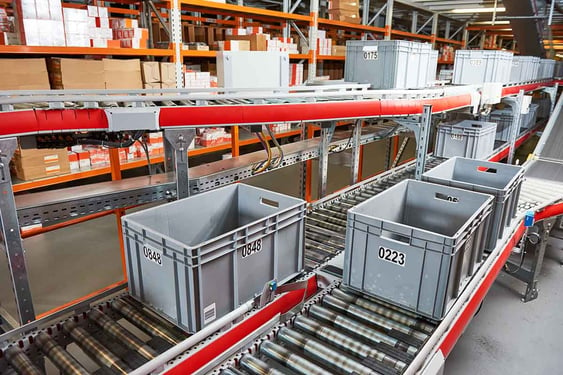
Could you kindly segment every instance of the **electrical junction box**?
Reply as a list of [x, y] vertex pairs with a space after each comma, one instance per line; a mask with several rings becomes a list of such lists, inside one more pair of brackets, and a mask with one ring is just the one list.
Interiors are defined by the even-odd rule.
[[217, 68], [218, 86], [226, 88], [255, 88], [259, 89], [276, 88], [284, 88], [289, 86], [289, 54], [285, 52], [261, 51], [219, 51], [217, 54]]

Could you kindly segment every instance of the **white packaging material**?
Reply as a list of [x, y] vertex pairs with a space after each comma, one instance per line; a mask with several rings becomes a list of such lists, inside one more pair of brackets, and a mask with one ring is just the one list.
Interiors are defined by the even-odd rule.
[[98, 11], [98, 7], [97, 6], [93, 6], [89, 5], [87, 8], [87, 12], [89, 17], [98, 17], [99, 15]]

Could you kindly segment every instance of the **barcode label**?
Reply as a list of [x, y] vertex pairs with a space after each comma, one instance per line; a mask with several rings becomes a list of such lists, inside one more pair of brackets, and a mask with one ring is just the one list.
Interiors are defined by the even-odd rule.
[[214, 321], [216, 318], [216, 305], [217, 304], [213, 303], [204, 308], [203, 312], [204, 314], [204, 324], [208, 324], [210, 322]]

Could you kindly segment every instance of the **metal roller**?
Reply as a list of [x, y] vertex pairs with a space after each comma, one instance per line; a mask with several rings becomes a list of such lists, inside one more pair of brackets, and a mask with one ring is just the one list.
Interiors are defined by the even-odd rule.
[[358, 357], [364, 358], [371, 358], [381, 362], [382, 365], [388, 366], [400, 371], [406, 368], [406, 364], [403, 362], [358, 341], [358, 340], [345, 335], [331, 328], [324, 326], [316, 321], [302, 316], [295, 318], [294, 325], [295, 327], [330, 344]]
[[357, 321], [335, 313], [327, 308], [317, 305], [312, 305], [309, 310], [309, 315], [314, 318], [331, 324], [340, 329], [363, 339], [374, 344], [385, 344], [407, 353], [414, 355], [417, 351], [416, 347], [404, 343], [390, 336], [384, 334]]
[[318, 226], [314, 223], [310, 223], [307, 219], [305, 224], [306, 230], [306, 234], [308, 235], [307, 231], [308, 232], [310, 232], [315, 233], [319, 235], [326, 236], [329, 238], [333, 238], [338, 239], [344, 241], [345, 239], [345, 234], [335, 232], [320, 226]]
[[298, 332], [283, 326], [278, 333], [278, 338], [283, 342], [294, 346], [304, 351], [309, 356], [338, 371], [341, 371], [348, 374], [370, 375], [378, 373], [356, 361], [355, 361], [336, 352], [322, 343], [307, 337]]
[[308, 232], [306, 236], [306, 240], [308, 241], [312, 241], [316, 243], [320, 243], [324, 245], [324, 246], [331, 247], [337, 250], [340, 250], [344, 248], [344, 241], [339, 240], [337, 241], [332, 240], [331, 238], [321, 234], [319, 234]]
[[348, 303], [331, 295], [326, 295], [322, 300], [322, 304], [338, 311], [346, 313], [368, 323], [381, 327], [381, 328], [389, 331], [394, 330], [413, 337], [418, 340], [423, 341], [428, 337], [428, 335], [391, 320], [377, 315], [367, 310], [353, 304]]
[[4, 353], [8, 362], [11, 366], [18, 374], [23, 375], [43, 375], [43, 373], [30, 359], [19, 347], [10, 347]]
[[116, 356], [96, 339], [91, 336], [87, 331], [80, 327], [73, 321], [69, 321], [63, 324], [63, 328], [86, 354], [93, 358], [99, 364], [110, 369], [119, 374], [126, 374], [131, 371], [128, 365]]
[[44, 332], [40, 332], [35, 338], [35, 343], [41, 350], [53, 363], [57, 367], [61, 373], [71, 375], [88, 375], [89, 373], [74, 357], [58, 344], [51, 336]]
[[297, 373], [303, 375], [332, 375], [332, 373], [298, 355], [294, 354], [285, 348], [270, 341], [265, 341], [260, 346], [260, 352], [269, 358], [274, 360]]
[[345, 228], [338, 224], [335, 224], [325, 221], [325, 218], [321, 219], [317, 217], [310, 215], [307, 218], [307, 223], [310, 224], [339, 233], [345, 233]]
[[242, 372], [232, 367], [229, 367], [229, 368], [221, 370], [220, 375], [247, 375]]
[[346, 226], [346, 220], [341, 219], [331, 216], [329, 216], [319, 211], [314, 211], [307, 217], [310, 218], [314, 218], [324, 222], [329, 223], [340, 226]]
[[267, 364], [261, 360], [251, 355], [247, 354], [242, 357], [240, 361], [240, 367], [244, 370], [248, 372], [253, 375], [284, 375], [284, 373], [272, 368]]
[[153, 321], [157, 325], [163, 328], [176, 338], [180, 342], [186, 339], [189, 335], [184, 331], [157, 313], [152, 313], [149, 311], [145, 311], [146, 305], [141, 303], [130, 295], [126, 295], [120, 299], [122, 300], [143, 313], [149, 319]]
[[160, 337], [172, 345], [176, 345], [180, 341], [172, 334], [161, 327], [156, 325], [157, 324], [139, 312], [133, 307], [121, 299], [116, 299], [111, 302], [111, 307], [113, 308], [123, 315], [126, 319], [145, 332], [150, 335]]
[[318, 208], [313, 211], [315, 212], [319, 212], [323, 214], [323, 215], [332, 216], [345, 221], [347, 220], [347, 216], [345, 213], [333, 210], [330, 208]]
[[102, 328], [105, 332], [130, 349], [135, 351], [148, 360], [155, 358], [158, 354], [154, 350], [114, 321], [108, 317], [98, 309], [93, 309], [88, 314], [89, 318]]
[[388, 307], [382, 305], [377, 302], [367, 300], [345, 292], [337, 288], [332, 291], [333, 295], [338, 298], [347, 302], [354, 304], [400, 323], [412, 328], [431, 334], [435, 328], [431, 325], [421, 320], [406, 315], [401, 312], [387, 308]]

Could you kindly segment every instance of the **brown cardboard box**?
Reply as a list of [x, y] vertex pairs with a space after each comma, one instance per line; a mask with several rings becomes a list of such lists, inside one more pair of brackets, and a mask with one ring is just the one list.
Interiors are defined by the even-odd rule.
[[143, 83], [153, 83], [161, 81], [160, 74], [160, 69], [159, 62], [141, 62], [141, 68]]
[[142, 89], [141, 65], [139, 59], [129, 59], [125, 60], [111, 59], [103, 59], [104, 69], [104, 78], [106, 89], [115, 89], [119, 90], [124, 89]]
[[185, 43], [194, 42], [195, 42], [195, 25], [184, 25], [183, 30], [183, 36], [184, 36], [183, 40]]
[[267, 51], [267, 36], [264, 34], [254, 34], [252, 35], [227, 35], [225, 40], [246, 40], [250, 42], [250, 51]]
[[174, 63], [162, 62], [160, 64], [160, 74], [161, 82], [166, 83], [175, 83], [176, 82], [175, 65]]
[[33, 59], [2, 59], [0, 61], [0, 72], [3, 72], [2, 77], [0, 80], [0, 90], [50, 90], [49, 78], [47, 69], [45, 59], [41, 58]]
[[105, 89], [104, 72], [104, 67], [102, 61], [96, 60], [57, 58], [49, 58], [47, 61], [50, 82], [53, 89]]
[[355, 11], [359, 10], [359, 5], [360, 7], [359, 1], [355, 0], [329, 0], [329, 9], [335, 9], [346, 10]]
[[345, 56], [346, 54], [346, 46], [335, 45], [333, 46], [332, 47], [331, 54], [334, 56]]
[[13, 168], [18, 179], [25, 180], [29, 180], [53, 176], [70, 173], [70, 165], [66, 148], [60, 149], [19, 149], [15, 152], [13, 160]]
[[174, 89], [176, 88], [176, 84], [175, 83], [167, 82], [162, 82], [161, 84], [161, 88], [164, 89]]
[[354, 11], [342, 10], [337, 9], [335, 10], [328, 10], [329, 15], [332, 20], [336, 20], [350, 23], [359, 24], [360, 22], [359, 13], [358, 11]]
[[211, 72], [209, 73], [213, 76], [216, 76], [217, 74], [217, 67], [216, 62], [202, 61], [201, 66], [201, 70], [207, 72]]
[[[161, 87], [161, 83], [159, 82], [155, 82], [151, 83], [144, 83], [143, 86], [144, 89], [160, 89]], [[161, 95], [158, 93], [148, 93], [144, 95], [150, 96]]]
[[218, 43], [220, 52], [221, 51], [250, 51], [250, 41], [246, 40], [229, 40], [225, 41], [219, 41]]
[[195, 36], [194, 41], [195, 42], [206, 43], [206, 27], [202, 26], [195, 26], [194, 29]]

